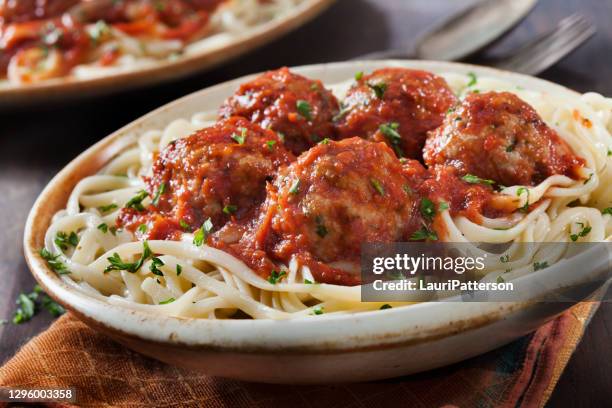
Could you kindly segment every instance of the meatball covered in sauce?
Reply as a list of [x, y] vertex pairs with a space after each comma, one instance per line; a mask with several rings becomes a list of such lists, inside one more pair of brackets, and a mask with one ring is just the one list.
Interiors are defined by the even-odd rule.
[[359, 282], [359, 260], [362, 243], [403, 241], [408, 238], [418, 222], [413, 219], [416, 208], [415, 200], [411, 196], [409, 181], [402, 171], [402, 165], [390, 148], [383, 143], [373, 143], [357, 137], [336, 142], [321, 143], [299, 157], [297, 161], [281, 171], [268, 191], [265, 215], [257, 233], [259, 244], [273, 258], [288, 262], [294, 254], [304, 264], [309, 266], [318, 282], [345, 284], [355, 284]]
[[333, 137], [334, 131], [332, 120], [339, 110], [338, 102], [332, 93], [324, 87], [320, 81], [312, 80], [291, 72], [288, 68], [282, 68], [274, 71], [270, 71], [251, 81], [241, 85], [236, 94], [229, 98], [220, 109], [219, 117], [241, 116], [272, 130], [277, 131], [284, 140], [285, 145], [295, 154], [299, 154], [323, 139]]
[[482, 178], [491, 179], [504, 185], [535, 185], [552, 175], [561, 174], [576, 177], [576, 172], [582, 162], [554, 130], [548, 127], [533, 108], [514, 94], [506, 92], [488, 92], [488, 93], [468, 95], [460, 106], [446, 117], [443, 125], [430, 133], [424, 151], [424, 158], [427, 165], [449, 165], [457, 168], [461, 174], [471, 174]]
[[[159, 196], [157, 203], [153, 200], [155, 213], [164, 215], [163, 230], [168, 229], [168, 222], [180, 226], [181, 230], [196, 230], [210, 217], [215, 230], [220, 228], [231, 219], [241, 220], [250, 216], [265, 199], [267, 181], [272, 179], [280, 166], [287, 164], [295, 159], [293, 155], [285, 149], [276, 134], [244, 119], [235, 117], [218, 122], [214, 126], [202, 129], [188, 137], [174, 141], [162, 151], [153, 166], [153, 176], [146, 180], [148, 193], [152, 197]], [[150, 236], [164, 237], [168, 235], [161, 231], [154, 231], [155, 224], [150, 230]]]
[[384, 141], [392, 147], [398, 156], [416, 159], [420, 159], [427, 132], [439, 126], [448, 110], [456, 103], [456, 98], [444, 79], [428, 72], [401, 68], [388, 68], [375, 71], [369, 75], [361, 76], [349, 91], [344, 101], [344, 105], [336, 126], [339, 137], [343, 138], [359, 136], [374, 141]]

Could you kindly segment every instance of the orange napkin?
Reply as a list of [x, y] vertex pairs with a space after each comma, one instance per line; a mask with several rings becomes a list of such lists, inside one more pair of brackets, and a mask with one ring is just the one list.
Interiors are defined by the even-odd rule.
[[69, 314], [62, 317], [45, 332], [33, 339], [20, 350], [17, 355], [0, 368], [0, 386], [34, 388], [32, 387], [76, 388], [78, 406], [155, 407], [183, 406], [230, 407], [298, 407], [393, 406], [400, 403], [404, 406], [441, 406], [445, 405], [489, 407], [498, 406], [513, 406], [542, 407], [546, 403], [598, 304], [594, 302], [585, 302], [577, 305], [535, 332], [497, 350], [456, 365], [412, 376], [369, 383], [340, 385], [296, 386], [256, 384], [211, 377], [199, 373], [172, 367], [132, 352], [88, 327]]

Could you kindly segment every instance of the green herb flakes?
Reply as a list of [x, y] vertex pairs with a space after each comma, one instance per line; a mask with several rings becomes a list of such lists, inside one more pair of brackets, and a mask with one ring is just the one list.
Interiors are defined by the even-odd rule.
[[287, 275], [285, 271], [277, 271], [273, 270], [268, 278], [268, 282], [274, 285], [278, 283], [281, 280]]
[[468, 183], [473, 184], [477, 184], [494, 185], [496, 181], [488, 179], [483, 179], [477, 176], [471, 174], [467, 174], [462, 177], [462, 180]]
[[193, 244], [197, 246], [202, 246], [209, 234], [212, 232], [213, 228], [212, 220], [209, 218], [203, 223], [202, 227], [195, 231], [194, 235]]
[[63, 251], [67, 250], [70, 247], [77, 247], [79, 240], [78, 235], [73, 231], [68, 234], [61, 231], [56, 234], [54, 241], [57, 246]]
[[380, 83], [373, 84], [369, 83], [367, 84], [369, 88], [373, 90], [375, 94], [378, 99], [383, 99], [385, 93], [388, 87], [387, 83], [382, 82], [378, 82]]
[[296, 104], [296, 107], [299, 114], [304, 118], [309, 121], [313, 120], [312, 119], [312, 110], [311, 106], [307, 101], [303, 100], [298, 100]]
[[156, 193], [152, 201], [152, 204], [156, 207], [158, 206], [160, 198], [166, 191], [166, 184], [162, 182]]
[[370, 180], [371, 184], [376, 191], [382, 196], [386, 195], [385, 194], [385, 191], [383, 186], [377, 179], [371, 178]]
[[426, 240], [436, 241], [439, 239], [438, 238], [437, 234], [433, 231], [431, 231], [425, 227], [422, 227], [421, 229], [413, 233], [410, 238], [411, 241], [417, 241]]
[[125, 208], [131, 208], [136, 209], [136, 210], [141, 212], [145, 210], [144, 206], [142, 205], [142, 201], [148, 197], [148, 193], [144, 190], [141, 190], [125, 204]]

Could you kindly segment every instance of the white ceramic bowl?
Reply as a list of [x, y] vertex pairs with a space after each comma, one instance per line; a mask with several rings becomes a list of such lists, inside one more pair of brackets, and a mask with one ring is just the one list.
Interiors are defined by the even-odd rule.
[[[373, 380], [409, 374], [450, 364], [489, 351], [532, 331], [569, 307], [572, 303], [537, 303], [533, 301], [505, 303], [424, 303], [412, 306], [350, 315], [327, 315], [288, 321], [256, 320], [214, 320], [173, 318], [124, 309], [96, 299], [66, 284], [49, 268], [37, 252], [43, 245], [45, 232], [54, 213], [65, 206], [70, 191], [81, 178], [95, 173], [128, 142], [127, 135], [161, 127], [177, 117], [187, 118], [196, 112], [216, 109], [247, 77], [218, 85], [192, 94], [153, 111], [107, 137], [77, 157], [53, 179], [40, 195], [28, 218], [24, 240], [25, 255], [32, 272], [47, 293], [92, 327], [105, 333], [131, 349], [171, 364], [200, 370], [213, 375], [253, 381], [277, 383], [322, 383]], [[300, 73], [332, 84], [350, 78], [358, 71], [368, 71], [387, 66], [396, 65], [438, 72], [474, 72], [480, 76], [498, 77], [524, 87], [551, 93], [578, 95], [566, 88], [535, 78], [472, 65], [421, 61], [379, 61], [375, 62], [349, 62], [308, 66], [294, 69]], [[587, 276], [609, 271], [609, 258], [582, 254], [572, 260], [572, 264], [562, 270], [554, 266], [538, 272], [537, 277], [570, 289], [583, 282]], [[598, 287], [593, 285], [579, 288], [585, 298]], [[534, 294], [534, 301], [542, 294]]]

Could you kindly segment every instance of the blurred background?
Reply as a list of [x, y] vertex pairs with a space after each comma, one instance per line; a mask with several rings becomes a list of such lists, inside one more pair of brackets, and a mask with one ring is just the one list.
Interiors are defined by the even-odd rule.
[[[339, 0], [320, 16], [284, 37], [212, 70], [169, 83], [95, 98], [84, 98], [77, 101], [30, 106], [25, 108], [11, 107], [0, 109], [0, 319], [12, 320], [17, 293], [31, 291], [34, 283], [23, 258], [21, 242], [25, 220], [30, 207], [44, 186], [61, 168], [82, 151], [106, 135], [146, 113], [172, 100], [211, 85], [248, 74], [274, 68], [346, 60], [368, 53], [388, 49], [409, 48], [420, 33], [470, 2], [446, 0]], [[582, 92], [593, 91], [612, 97], [611, 65], [612, 45], [612, 0], [540, 0], [528, 17], [515, 29], [483, 54], [469, 60], [477, 63], [504, 55], [515, 47], [552, 28], [563, 18], [578, 11], [596, 25], [598, 33], [572, 54], [539, 76]], [[562, 377], [549, 403], [552, 407], [581, 395], [580, 406], [606, 406], [612, 397], [612, 341], [612, 303], [602, 304]], [[17, 326], [10, 324], [0, 325], [0, 364], [13, 355], [20, 345], [45, 328], [52, 319], [42, 312], [27, 324]]]

